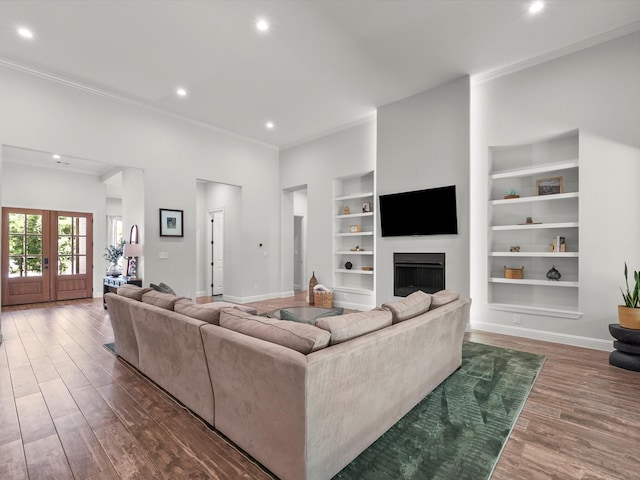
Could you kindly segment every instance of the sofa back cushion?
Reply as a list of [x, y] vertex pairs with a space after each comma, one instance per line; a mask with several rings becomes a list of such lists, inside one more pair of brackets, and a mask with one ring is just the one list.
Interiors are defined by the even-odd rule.
[[346, 341], [383, 328], [392, 324], [392, 314], [390, 310], [379, 308], [369, 311], [352, 313], [345, 315], [318, 318], [316, 326], [331, 333], [330, 345], [335, 345]]
[[238, 305], [227, 302], [213, 302], [202, 304], [197, 304], [189, 299], [183, 299], [176, 302], [174, 306], [174, 311], [181, 314], [203, 321], [217, 325], [219, 324], [220, 313], [222, 309], [229, 308], [236, 308], [247, 313], [255, 314], [258, 312], [255, 308], [242, 305]]
[[150, 290], [142, 295], [142, 302], [145, 303], [169, 310], [173, 310], [176, 302], [180, 300], [186, 298], [181, 296], [179, 297], [170, 294], [154, 291], [156, 290]]
[[142, 288], [132, 284], [125, 284], [120, 286], [117, 290], [117, 294], [125, 297], [133, 299], [138, 301], [142, 301], [142, 296], [146, 293], [152, 290], [151, 288]]
[[434, 309], [452, 302], [460, 298], [460, 293], [455, 291], [449, 290], [441, 290], [431, 295], [431, 304], [429, 310], [433, 310]]
[[410, 319], [428, 311], [432, 301], [432, 296], [419, 290], [412, 293], [402, 300], [383, 304], [382, 307], [392, 312], [392, 323], [395, 324]]
[[256, 316], [232, 308], [222, 310], [220, 316], [220, 326], [250, 336], [287, 347], [302, 353], [307, 354], [327, 346], [331, 337], [330, 333], [315, 326], [301, 323]]

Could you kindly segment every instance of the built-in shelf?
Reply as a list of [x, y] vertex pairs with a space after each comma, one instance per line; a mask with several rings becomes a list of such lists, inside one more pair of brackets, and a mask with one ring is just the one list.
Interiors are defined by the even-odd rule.
[[579, 197], [579, 192], [569, 192], [565, 193], [545, 195], [531, 196], [507, 199], [502, 199], [492, 200], [491, 203], [493, 205], [499, 205], [514, 204], [523, 203], [542, 202], [562, 200], [577, 198]]
[[[541, 316], [577, 319], [583, 315], [579, 312], [580, 286], [580, 235], [579, 208], [580, 198], [579, 132], [576, 130], [526, 144], [509, 144], [489, 148], [488, 199], [487, 303], [491, 309]], [[559, 193], [538, 195], [540, 180], [558, 178]], [[525, 266], [524, 279], [503, 278], [502, 274], [505, 265]], [[564, 237], [566, 252], [549, 252], [549, 245], [559, 237]], [[544, 274], [555, 264], [563, 275], [559, 281], [548, 280]], [[511, 192], [520, 196], [514, 198], [502, 198]], [[511, 322], [507, 316], [503, 321]]]
[[346, 218], [367, 217], [371, 217], [373, 216], [373, 212], [365, 212], [361, 213], [357, 213], [345, 214], [336, 215], [335, 218]]
[[373, 192], [366, 192], [364, 193], [358, 193], [347, 195], [339, 196], [335, 198], [335, 201], [343, 201], [352, 200], [370, 197], [373, 197]]
[[367, 231], [369, 232], [362, 232], [352, 233], [348, 232], [336, 233], [335, 236], [340, 237], [348, 237], [369, 236], [373, 236], [373, 232]]
[[490, 229], [494, 231], [521, 230], [548, 229], [558, 229], [579, 228], [579, 222], [562, 222], [560, 223], [544, 223], [528, 224], [506, 225], [499, 225], [491, 226]]
[[551, 252], [524, 252], [490, 252], [489, 255], [496, 257], [537, 257], [560, 258], [574, 258], [579, 257], [579, 252], [557, 252], [559, 253]]
[[566, 287], [575, 288], [579, 287], [579, 282], [575, 281], [554, 281], [546, 279], [511, 279], [499, 277], [491, 277], [488, 282], [495, 283], [511, 284], [522, 285], [531, 285], [549, 287], [553, 288], [557, 288]]
[[551, 163], [534, 166], [496, 172], [490, 175], [490, 179], [496, 180], [494, 179], [514, 178], [542, 174], [575, 168], [578, 168], [579, 164], [577, 159], [565, 162]]
[[338, 286], [339, 287], [334, 287], [334, 293], [335, 291], [347, 293], [352, 293], [366, 295], [370, 295], [374, 294], [374, 290], [369, 289], [359, 288], [344, 287]]
[[[335, 178], [333, 184], [333, 253], [332, 258], [334, 301], [335, 305], [350, 308], [366, 310], [375, 306], [375, 273], [371, 270], [362, 270], [362, 267], [371, 267], [375, 265], [376, 222], [375, 195], [375, 180], [374, 171], [345, 177]], [[355, 226], [362, 231], [352, 233]], [[352, 268], [348, 269], [344, 265], [348, 265]], [[345, 210], [352, 213], [344, 214]], [[352, 250], [357, 247], [362, 250]]]
[[368, 275], [373, 275], [373, 271], [369, 270], [364, 270], [358, 269], [352, 268], [354, 269], [336, 269], [335, 272], [338, 273], [347, 274]]
[[505, 311], [517, 313], [521, 313], [549, 317], [554, 317], [572, 319], [576, 320], [582, 317], [583, 313], [578, 311], [561, 309], [550, 307], [514, 304], [496, 303], [491, 303], [486, 306], [492, 310]]

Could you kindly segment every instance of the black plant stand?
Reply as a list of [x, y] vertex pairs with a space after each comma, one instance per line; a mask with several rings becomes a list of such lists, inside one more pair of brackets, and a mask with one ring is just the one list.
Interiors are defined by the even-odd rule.
[[632, 371], [640, 371], [640, 330], [624, 328], [617, 324], [609, 324], [609, 330], [611, 335], [616, 339], [613, 344], [615, 349], [609, 356], [609, 364]]

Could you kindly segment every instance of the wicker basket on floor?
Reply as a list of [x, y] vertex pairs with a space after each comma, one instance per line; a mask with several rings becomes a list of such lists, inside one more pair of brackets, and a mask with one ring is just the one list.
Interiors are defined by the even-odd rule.
[[315, 291], [314, 294], [314, 306], [319, 307], [332, 308], [333, 304], [333, 292]]

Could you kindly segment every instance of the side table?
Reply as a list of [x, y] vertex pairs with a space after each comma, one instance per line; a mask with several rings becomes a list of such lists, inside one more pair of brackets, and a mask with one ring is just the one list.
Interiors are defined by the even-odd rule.
[[133, 279], [129, 277], [125, 276], [114, 277], [110, 276], [103, 276], [103, 305], [104, 309], [107, 309], [106, 302], [104, 295], [110, 292], [116, 293], [118, 287], [127, 284], [132, 284], [137, 286], [142, 287], [142, 278], [137, 278]]
[[633, 371], [640, 371], [640, 330], [629, 329], [622, 327], [618, 324], [609, 324], [609, 332], [615, 338], [614, 345], [615, 350], [610, 353], [609, 364], [625, 369]]

